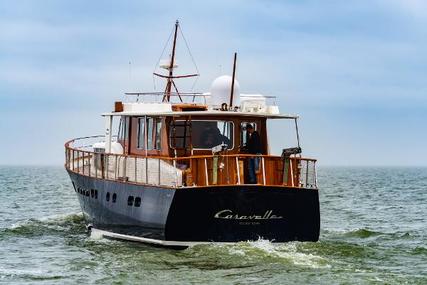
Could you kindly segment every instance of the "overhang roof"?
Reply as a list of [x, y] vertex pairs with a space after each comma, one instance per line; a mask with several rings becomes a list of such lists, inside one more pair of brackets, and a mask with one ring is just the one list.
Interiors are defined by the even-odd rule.
[[207, 116], [230, 117], [261, 117], [271, 119], [297, 119], [298, 117], [297, 115], [281, 114], [275, 114], [252, 112], [226, 111], [214, 110], [208, 110], [206, 111], [180, 111], [158, 112], [117, 112], [103, 113], [102, 116], [169, 116], [173, 117], [190, 116]]

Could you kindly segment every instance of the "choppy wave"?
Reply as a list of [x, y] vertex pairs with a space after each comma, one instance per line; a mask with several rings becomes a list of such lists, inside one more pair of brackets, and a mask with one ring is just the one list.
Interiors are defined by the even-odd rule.
[[379, 238], [400, 239], [411, 238], [413, 234], [409, 233], [411, 232], [403, 231], [389, 232], [375, 231], [371, 229], [363, 228], [357, 228], [359, 229], [345, 230], [322, 230], [323, 236], [332, 237], [343, 239], [354, 239], [354, 238], [363, 240], [364, 239]]
[[206, 245], [200, 245], [192, 247], [186, 250], [188, 256], [198, 257], [202, 256], [212, 260], [217, 260], [216, 264], [210, 264], [215, 268], [222, 267], [226, 268], [255, 266], [264, 263], [264, 264], [277, 263], [304, 267], [317, 268], [326, 268], [331, 267], [327, 259], [318, 255], [308, 252], [304, 248], [303, 243], [296, 242], [286, 243], [274, 243], [268, 240], [260, 239], [256, 241], [241, 242], [231, 245], [212, 244]]
[[0, 229], [0, 238], [4, 238], [13, 236], [30, 237], [43, 235], [60, 234], [71, 234], [80, 233], [84, 232], [85, 228], [84, 220], [82, 214], [67, 214], [69, 215], [52, 216], [40, 219], [32, 219], [21, 221], [6, 228]]
[[0, 282], [2, 280], [1, 279], [12, 278], [17, 278], [25, 280], [38, 281], [44, 281], [61, 279], [63, 277], [62, 276], [55, 274], [50, 273], [46, 270], [36, 269], [9, 269], [11, 268], [5, 269], [0, 267]]

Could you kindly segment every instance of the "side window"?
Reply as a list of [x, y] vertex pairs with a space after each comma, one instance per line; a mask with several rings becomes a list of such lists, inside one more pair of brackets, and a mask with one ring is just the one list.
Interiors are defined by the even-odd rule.
[[162, 124], [161, 118], [148, 117], [146, 118], [138, 118], [138, 139], [137, 148], [142, 149], [153, 150], [153, 149], [160, 150], [161, 148], [161, 128]]
[[139, 118], [138, 121], [138, 135], [137, 148], [141, 149], [145, 149], [145, 118]]
[[154, 119], [152, 118], [147, 118], [147, 149], [149, 150], [153, 149], [153, 135]]
[[119, 141], [123, 141], [127, 140], [128, 136], [129, 121], [129, 117], [123, 117], [125, 116], [121, 117], [119, 125], [118, 139]]
[[161, 148], [161, 131], [162, 123], [161, 118], [157, 118], [156, 120], [155, 131], [155, 149], [160, 150]]

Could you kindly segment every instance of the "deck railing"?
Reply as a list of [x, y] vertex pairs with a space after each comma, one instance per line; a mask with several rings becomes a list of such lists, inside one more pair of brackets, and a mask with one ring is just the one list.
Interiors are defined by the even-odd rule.
[[168, 157], [142, 156], [115, 154], [108, 154], [94, 151], [89, 142], [95, 140], [99, 141], [101, 137], [97, 136], [77, 139], [67, 142], [65, 146], [65, 167], [70, 171], [90, 177], [136, 184], [171, 187], [175, 188], [197, 186], [217, 186], [249, 184], [248, 164], [251, 159], [258, 161], [258, 169], [256, 170], [257, 184], [273, 186], [285, 186], [299, 188], [308, 188], [317, 189], [316, 160], [298, 157], [283, 158], [279, 156], [242, 154], [206, 155], [172, 158]]

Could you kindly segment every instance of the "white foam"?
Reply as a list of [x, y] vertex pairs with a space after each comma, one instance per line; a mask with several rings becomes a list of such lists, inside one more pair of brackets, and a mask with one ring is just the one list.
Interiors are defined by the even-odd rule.
[[247, 242], [252, 247], [262, 251], [273, 257], [277, 257], [298, 266], [305, 266], [313, 268], [328, 268], [332, 267], [326, 262], [328, 261], [324, 258], [310, 253], [305, 253], [298, 250], [298, 242], [294, 242], [275, 244], [268, 240], [260, 239], [253, 242]]

